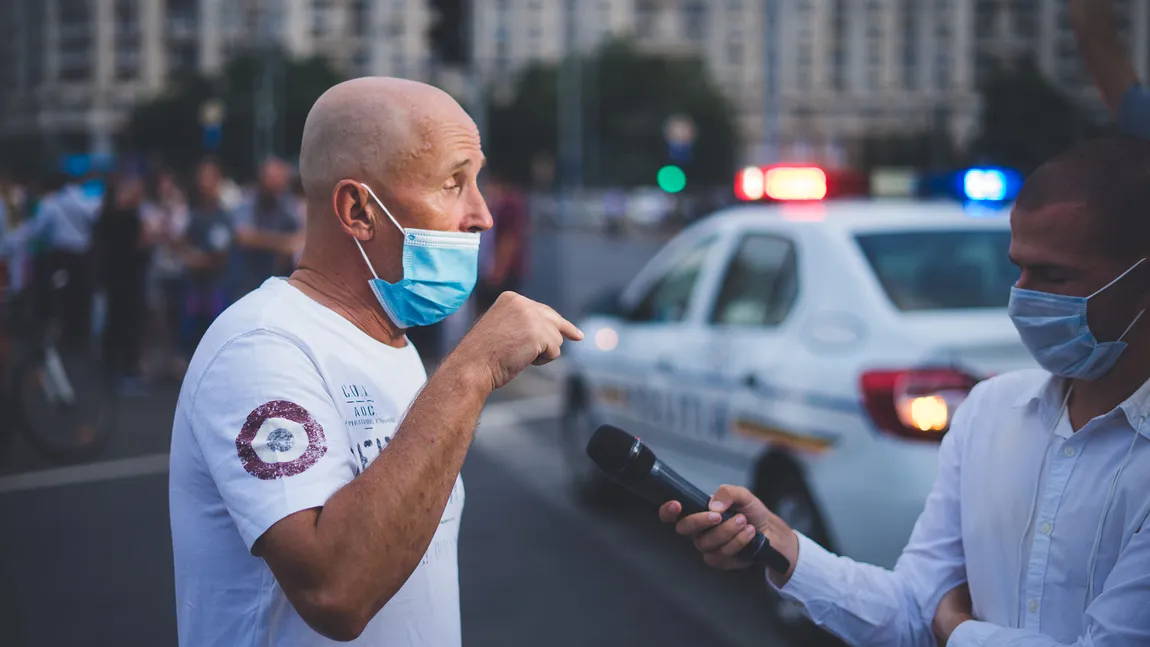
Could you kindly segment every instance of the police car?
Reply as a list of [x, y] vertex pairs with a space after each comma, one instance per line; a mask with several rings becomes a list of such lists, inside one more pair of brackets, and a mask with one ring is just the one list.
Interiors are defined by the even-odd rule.
[[1008, 210], [943, 202], [815, 202], [742, 205], [715, 213], [679, 234], [657, 254], [617, 297], [609, 297], [579, 324], [589, 340], [568, 350], [562, 447], [579, 490], [593, 492], [605, 485], [584, 452], [587, 440], [597, 425], [608, 422], [638, 435], [664, 461], [707, 492], [724, 483], [745, 484], [794, 527], [835, 552], [891, 568], [904, 547], [936, 475], [937, 449], [954, 411], [975, 383], [993, 374], [1034, 365], [1005, 312], [1009, 293], [1020, 272], [1008, 261], [1009, 234]]

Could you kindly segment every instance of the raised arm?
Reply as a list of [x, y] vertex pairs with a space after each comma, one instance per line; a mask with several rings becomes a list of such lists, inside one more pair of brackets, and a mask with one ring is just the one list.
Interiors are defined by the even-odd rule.
[[1120, 120], [1123, 101], [1127, 94], [1139, 81], [1131, 58], [1120, 40], [1112, 0], [1070, 0], [1069, 15], [1085, 65], [1112, 114]]
[[[369, 467], [354, 479], [347, 448], [335, 446], [302, 472], [274, 477], [275, 486], [263, 497], [251, 494], [252, 480], [231, 462], [209, 460], [214, 478], [243, 537], [255, 555], [263, 557], [298, 614], [316, 631], [334, 640], [353, 640], [408, 579], [432, 540], [471, 441], [481, 409], [492, 390], [505, 384], [528, 364], [557, 358], [563, 338], [580, 339], [581, 333], [549, 308], [509, 293], [484, 317], [436, 372], [404, 416], [390, 444]], [[314, 367], [298, 348], [293, 366], [253, 379], [266, 394], [254, 400], [279, 398], [278, 392], [304, 389], [303, 397], [317, 405], [308, 414], [320, 425], [330, 420], [335, 435], [342, 433], [342, 423]], [[234, 430], [206, 434], [218, 444], [237, 443]], [[291, 345], [284, 343], [276, 351], [291, 354]], [[216, 395], [218, 399], [237, 399], [233, 393]], [[247, 490], [228, 485], [239, 481]]]

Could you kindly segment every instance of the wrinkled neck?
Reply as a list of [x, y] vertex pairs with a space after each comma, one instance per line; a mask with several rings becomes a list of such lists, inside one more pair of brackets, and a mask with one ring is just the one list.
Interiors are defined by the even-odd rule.
[[368, 283], [372, 277], [359, 255], [344, 253], [332, 255], [325, 254], [312, 247], [305, 246], [298, 267], [289, 279], [292, 284], [314, 300], [343, 317], [369, 336], [387, 345], [399, 348], [406, 345], [405, 333], [386, 316]]

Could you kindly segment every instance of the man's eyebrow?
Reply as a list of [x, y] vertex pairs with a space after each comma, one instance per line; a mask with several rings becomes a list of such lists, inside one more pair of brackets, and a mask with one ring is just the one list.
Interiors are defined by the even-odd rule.
[[[472, 158], [463, 158], [453, 164], [450, 168], [450, 173], [455, 173], [468, 167], [473, 164]], [[487, 162], [486, 158], [482, 158], [479, 165], [481, 169], [486, 166]]]

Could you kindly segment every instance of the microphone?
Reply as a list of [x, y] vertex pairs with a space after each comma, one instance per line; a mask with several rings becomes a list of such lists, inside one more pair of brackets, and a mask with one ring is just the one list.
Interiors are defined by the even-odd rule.
[[[710, 497], [656, 458], [655, 454], [637, 438], [611, 425], [602, 425], [594, 433], [586, 448], [588, 456], [610, 477], [658, 506], [675, 499], [681, 503], [684, 515], [709, 511]], [[768, 540], [761, 532], [757, 532], [751, 542], [738, 553], [739, 558], [766, 566], [779, 573], [786, 573], [790, 567], [789, 560], [771, 546]], [[732, 518], [736, 513], [729, 510], [722, 514], [722, 522]]]

